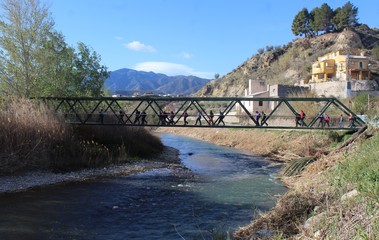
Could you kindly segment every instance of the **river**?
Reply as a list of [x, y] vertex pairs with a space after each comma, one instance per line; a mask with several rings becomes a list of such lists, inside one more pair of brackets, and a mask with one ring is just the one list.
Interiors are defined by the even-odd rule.
[[256, 210], [266, 211], [274, 206], [277, 195], [287, 191], [282, 183], [277, 181], [274, 177], [279, 168], [265, 159], [232, 149], [193, 139], [169, 134], [160, 134], [163, 144], [180, 149], [180, 157], [184, 165], [191, 170], [192, 174], [179, 174], [170, 170], [158, 170], [134, 175], [103, 178], [90, 181], [35, 189], [29, 191], [0, 195], [0, 239], [138, 239], [211, 239], [218, 233], [227, 232], [231, 235], [236, 228], [246, 225], [253, 219]]

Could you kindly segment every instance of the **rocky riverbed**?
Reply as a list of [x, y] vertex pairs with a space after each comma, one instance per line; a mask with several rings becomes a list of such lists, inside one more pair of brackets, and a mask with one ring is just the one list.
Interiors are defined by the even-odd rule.
[[108, 177], [122, 175], [128, 175], [147, 171], [157, 169], [167, 168], [172, 169], [183, 169], [178, 156], [179, 151], [177, 149], [166, 147], [164, 151], [156, 158], [149, 160], [140, 160], [125, 164], [108, 166], [103, 168], [89, 169], [63, 173], [57, 173], [37, 171], [25, 173], [24, 174], [9, 176], [0, 176], [0, 193], [23, 191], [33, 188], [57, 184], [62, 184], [72, 182], [84, 181], [101, 177]]

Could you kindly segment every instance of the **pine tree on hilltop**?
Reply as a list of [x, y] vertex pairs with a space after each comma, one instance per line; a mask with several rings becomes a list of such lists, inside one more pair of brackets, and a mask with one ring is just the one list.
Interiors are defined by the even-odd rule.
[[335, 11], [335, 15], [332, 21], [335, 29], [338, 31], [339, 30], [357, 25], [358, 24], [358, 20], [357, 16], [358, 12], [358, 8], [353, 5], [349, 1], [341, 8], [337, 8]]
[[306, 38], [307, 37], [310, 35], [311, 31], [310, 22], [311, 16], [306, 8], [304, 8], [296, 15], [292, 24], [292, 31], [297, 37], [297, 35], [302, 36], [303, 34]]
[[326, 33], [333, 31], [333, 27], [332, 20], [334, 16], [334, 12], [330, 7], [328, 4], [324, 3], [320, 8], [317, 7], [312, 10], [310, 14], [312, 15], [310, 25], [312, 30], [316, 33], [320, 31], [324, 31]]

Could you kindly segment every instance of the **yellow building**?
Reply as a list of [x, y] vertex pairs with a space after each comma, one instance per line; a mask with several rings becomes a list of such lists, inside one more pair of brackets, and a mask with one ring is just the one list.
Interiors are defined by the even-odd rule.
[[312, 64], [312, 82], [322, 82], [334, 80], [344, 81], [349, 80], [370, 80], [369, 62], [367, 57], [363, 56], [359, 49], [354, 49], [345, 51], [341, 50], [332, 52], [318, 58], [318, 61]]

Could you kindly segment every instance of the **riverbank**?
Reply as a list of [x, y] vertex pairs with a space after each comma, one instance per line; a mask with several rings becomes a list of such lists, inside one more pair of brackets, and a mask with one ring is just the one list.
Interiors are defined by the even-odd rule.
[[379, 239], [379, 204], [378, 200], [379, 188], [379, 165], [377, 157], [379, 153], [379, 141], [378, 128], [361, 128], [363, 129], [353, 135], [335, 131], [319, 131], [315, 132], [303, 131], [281, 131], [258, 129], [241, 130], [209, 128], [205, 129], [183, 128], [159, 128], [157, 132], [167, 132], [191, 137], [269, 157], [274, 160], [283, 161], [289, 166], [300, 170], [289, 176], [284, 176], [280, 179], [289, 187], [289, 191], [278, 199], [276, 206], [266, 213], [262, 213], [248, 225], [240, 228], [234, 234], [234, 239], [354, 239]]
[[55, 173], [47, 171], [38, 171], [28, 172], [24, 174], [8, 176], [0, 176], [0, 193], [6, 193], [24, 191], [39, 187], [43, 187], [56, 184], [63, 184], [71, 182], [78, 182], [85, 181], [97, 178], [117, 176], [123, 175], [124, 176], [149, 171], [159, 169], [171, 169], [176, 171], [179, 169], [186, 171], [181, 164], [178, 156], [179, 152], [178, 150], [170, 147], [165, 147], [164, 151], [157, 157], [153, 159], [136, 160], [120, 165], [112, 165], [100, 168], [89, 168], [76, 171], [61, 173]]
[[311, 133], [305, 131], [285, 130], [277, 131], [279, 130], [251, 129], [204, 128], [159, 128], [155, 131], [182, 135], [214, 143], [221, 146], [230, 147], [249, 152], [254, 154], [271, 158], [272, 160], [285, 162], [300, 157], [317, 154], [322, 154], [327, 146], [332, 142], [328, 133], [324, 131], [322, 131]]

